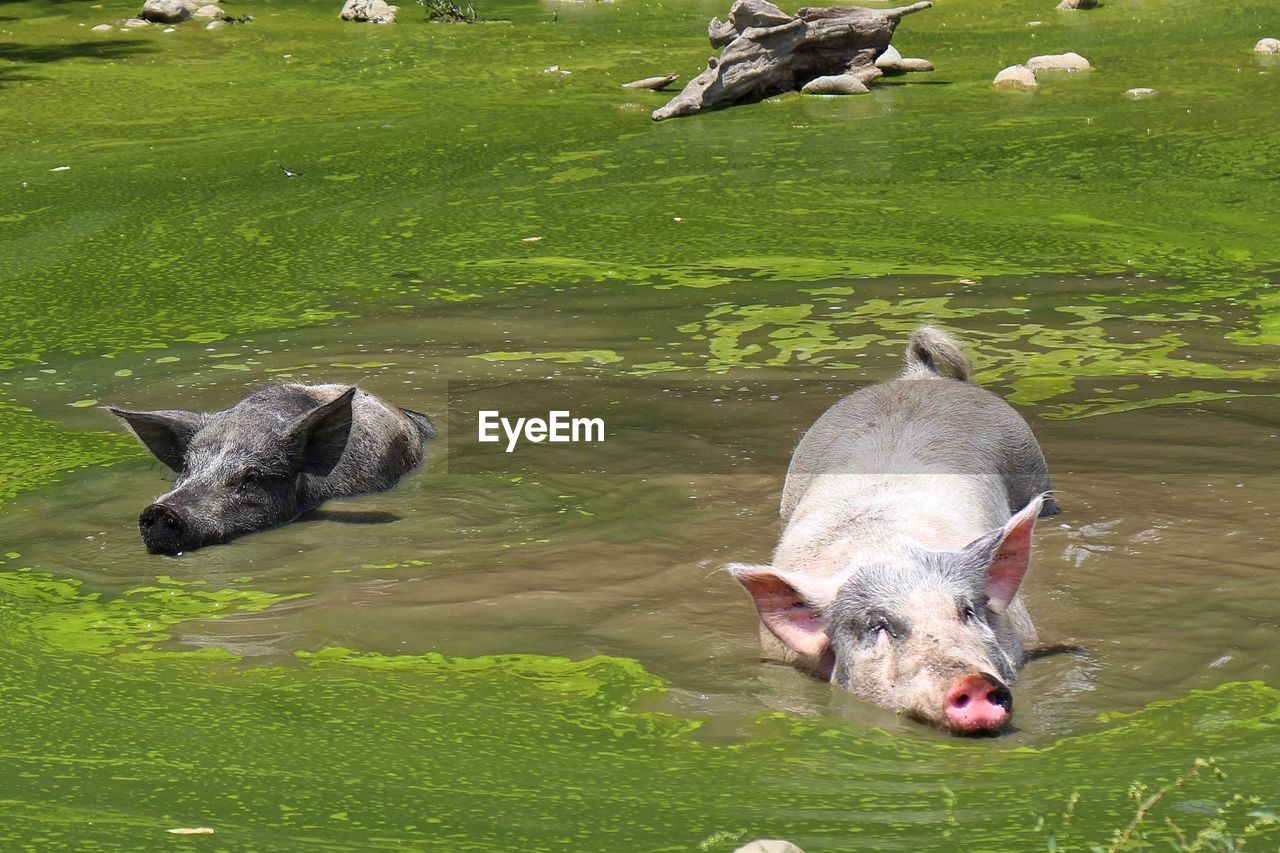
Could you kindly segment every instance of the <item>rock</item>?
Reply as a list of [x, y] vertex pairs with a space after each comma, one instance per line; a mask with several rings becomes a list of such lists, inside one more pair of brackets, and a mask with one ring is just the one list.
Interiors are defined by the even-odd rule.
[[753, 841], [737, 849], [734, 853], [805, 853], [802, 849], [790, 842], [784, 840], [762, 839]]
[[[933, 7], [931, 0], [922, 0], [900, 8], [872, 9], [857, 7], [804, 7], [791, 17], [766, 0], [735, 0], [728, 24], [713, 18], [708, 30], [713, 46], [725, 45], [720, 56], [709, 59], [706, 69], [688, 82], [679, 94], [651, 115], [655, 121], [695, 114], [705, 110], [763, 100], [785, 92], [793, 91], [820, 77], [850, 77], [859, 82], [869, 78], [862, 71], [886, 51], [903, 16]], [[835, 85], [850, 87], [847, 81]]]
[[678, 79], [679, 75], [675, 74], [670, 75], [650, 77], [637, 80], [622, 84], [623, 88], [634, 89], [642, 89], [659, 90], [664, 88], [673, 82]]
[[998, 88], [1005, 89], [1035, 89], [1038, 84], [1034, 73], [1025, 65], [1016, 65], [1002, 69], [994, 78], [993, 85]]
[[220, 20], [216, 20], [208, 23], [206, 26], [206, 30], [211, 30], [221, 28], [227, 26], [227, 22]]
[[884, 71], [873, 64], [866, 64], [864, 65], [856, 65], [850, 73], [850, 74], [864, 83], [867, 84], [885, 75]]
[[195, 10], [196, 6], [195, 0], [145, 0], [140, 17], [146, 20], [157, 23], [176, 23], [184, 21], [190, 18]]
[[165, 27], [162, 32], [165, 33], [171, 33], [176, 31], [176, 27]]
[[935, 70], [933, 65], [927, 60], [920, 58], [903, 58], [897, 65], [897, 70], [905, 72], [929, 72]]
[[1274, 38], [1263, 38], [1256, 43], [1254, 47], [1254, 52], [1265, 54], [1273, 54], [1280, 53], [1280, 39]]
[[219, 18], [223, 17], [225, 13], [223, 9], [215, 5], [210, 4], [201, 6], [194, 11], [193, 16], [196, 17]]
[[150, 26], [150, 22], [140, 18], [130, 18], [123, 22], [122, 27], [126, 29], [132, 29]]
[[864, 94], [870, 91], [866, 84], [859, 78], [851, 74], [831, 75], [818, 77], [805, 84], [801, 89], [802, 93], [820, 95], [843, 95]]
[[91, 29], [94, 31], [110, 31], [116, 28], [110, 24], [98, 24]]
[[1068, 52], [1063, 54], [1035, 56], [1028, 60], [1026, 67], [1037, 73], [1044, 71], [1065, 71], [1070, 72], [1091, 70], [1091, 66], [1087, 59], [1074, 52]]
[[1125, 95], [1129, 98], [1134, 100], [1151, 99], [1159, 94], [1156, 89], [1143, 87], [1135, 87], [1126, 91]]
[[899, 51], [891, 44], [877, 58], [875, 62], [876, 66], [884, 69], [896, 66], [903, 58]]
[[368, 22], [383, 24], [389, 24], [396, 22], [396, 13], [400, 7], [388, 5], [384, 0], [347, 0], [340, 13], [340, 19], [351, 21]]
[[1060, 10], [1083, 10], [1096, 8], [1099, 4], [1098, 0], [1061, 0], [1056, 8]]
[[885, 73], [905, 73], [910, 72], [933, 71], [935, 67], [926, 60], [918, 58], [904, 58], [897, 49], [890, 44], [886, 49], [876, 60], [874, 66]]

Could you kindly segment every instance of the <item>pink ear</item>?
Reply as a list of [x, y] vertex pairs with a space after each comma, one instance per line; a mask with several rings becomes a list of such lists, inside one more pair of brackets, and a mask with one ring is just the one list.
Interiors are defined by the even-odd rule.
[[1040, 495], [1035, 498], [1004, 525], [999, 546], [987, 570], [985, 582], [990, 608], [997, 613], [1002, 613], [1016, 594], [1028, 568], [1031, 552], [1032, 535], [1035, 521], [1041, 510], [1045, 495]]
[[835, 588], [821, 580], [781, 571], [769, 566], [732, 565], [728, 568], [753, 597], [763, 624], [787, 646], [803, 655], [818, 656], [828, 649], [829, 640], [820, 610], [834, 598]]

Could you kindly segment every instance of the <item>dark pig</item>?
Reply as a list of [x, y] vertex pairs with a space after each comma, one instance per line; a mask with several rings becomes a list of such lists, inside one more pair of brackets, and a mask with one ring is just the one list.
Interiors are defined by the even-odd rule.
[[1035, 518], [1057, 514], [1044, 457], [1027, 423], [1003, 399], [968, 382], [971, 367], [955, 339], [935, 329], [921, 326], [911, 336], [904, 369], [898, 378], [860, 389], [834, 404], [808, 431], [792, 455], [780, 510], [785, 526], [771, 565], [731, 565], [730, 570], [752, 595], [762, 623], [761, 638], [767, 654], [779, 656], [864, 699], [954, 733], [979, 734], [998, 732], [1011, 717], [1012, 697], [1009, 687], [1037, 636], [1018, 591], [1028, 566]]
[[425, 459], [425, 443], [437, 433], [428, 416], [388, 404], [355, 386], [282, 384], [258, 389], [230, 409], [209, 413], [168, 410], [136, 412], [109, 407], [159, 460], [179, 474], [173, 489], [143, 510], [138, 522], [144, 543], [151, 552], [176, 554], [285, 523], [329, 499], [385, 491]]

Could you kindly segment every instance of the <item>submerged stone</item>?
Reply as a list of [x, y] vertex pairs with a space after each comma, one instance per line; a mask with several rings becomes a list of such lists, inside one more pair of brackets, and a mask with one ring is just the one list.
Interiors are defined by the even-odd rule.
[[1092, 9], [1099, 6], [1098, 0], [1061, 0], [1056, 8], [1060, 10], [1079, 10]]
[[220, 18], [225, 14], [224, 10], [216, 5], [210, 4], [198, 7], [193, 14], [194, 17], [199, 17]]
[[847, 74], [845, 75], [833, 75], [818, 77], [810, 81], [802, 87], [801, 91], [806, 94], [827, 95], [843, 95], [864, 94], [870, 91], [866, 84], [857, 77]]
[[132, 29], [150, 26], [150, 22], [141, 18], [130, 18], [123, 22], [122, 27], [126, 29]]
[[1007, 67], [998, 72], [992, 82], [995, 87], [1003, 89], [1015, 89], [1024, 90], [1037, 88], [1038, 84], [1035, 75], [1026, 65], [1016, 65]]
[[1159, 94], [1157, 90], [1153, 88], [1141, 87], [1137, 87], [1129, 89], [1125, 93], [1126, 96], [1134, 100], [1149, 99], [1154, 97]]
[[927, 60], [922, 58], [903, 58], [897, 65], [898, 70], [906, 72], [929, 72], [935, 70], [933, 64]]
[[1258, 53], [1271, 54], [1280, 53], [1280, 39], [1274, 38], [1263, 38], [1256, 43], [1253, 50]]
[[94, 31], [110, 31], [116, 29], [110, 24], [98, 24], [91, 29]]

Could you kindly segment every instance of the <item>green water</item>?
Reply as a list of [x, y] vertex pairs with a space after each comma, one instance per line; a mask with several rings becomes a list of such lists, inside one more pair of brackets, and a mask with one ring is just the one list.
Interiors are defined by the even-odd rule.
[[[626, 80], [671, 71], [691, 77], [706, 59], [705, 20], [728, 9], [712, 2], [482, 4], [485, 26], [428, 25], [407, 5], [395, 27], [343, 25], [327, 3], [224, 3], [249, 26], [95, 33], [88, 27], [135, 12], [131, 3], [0, 2], [0, 735], [0, 839], [7, 847], [134, 847], [730, 850], [752, 837], [787, 837], [807, 849], [1080, 849], [1109, 844], [1141, 799], [1211, 757], [1224, 778], [1205, 770], [1161, 799], [1141, 828], [1157, 842], [1216, 828], [1274, 850], [1280, 732], [1280, 597], [1273, 579], [1277, 473], [1280, 65], [1251, 54], [1252, 43], [1280, 27], [1271, 5], [1114, 0], [1095, 12], [1058, 14], [1048, 2], [953, 0], [905, 20], [894, 43], [939, 67], [846, 100], [794, 96], [655, 126], [646, 115], [664, 96], [618, 88]], [[1027, 598], [1045, 639], [1081, 642], [1088, 655], [1034, 662], [1016, 687], [1019, 731], [996, 742], [951, 740], [837, 697], [826, 686], [757, 661], [751, 607], [716, 566], [768, 557], [786, 452], [843, 384], [892, 374], [905, 332], [923, 320], [952, 327], [971, 345], [981, 381], [1023, 406], [1040, 436], [1068, 512], [1042, 529]], [[451, 474], [446, 449], [394, 492], [341, 506], [396, 515], [394, 524], [301, 523], [174, 560], [144, 554], [133, 519], [168, 480], [95, 404], [213, 408], [278, 377], [351, 382], [444, 418], [450, 380], [509, 382], [514, 398], [538, 399], [527, 378], [776, 383], [786, 404], [708, 414], [688, 436], [609, 446], [604, 458], [627, 476]], [[1082, 52], [1097, 69], [1026, 95], [991, 91], [993, 73], [1032, 54]], [[742, 474], [715, 468], [728, 429], [755, 455]], [[163, 830], [202, 825], [218, 833], [182, 840]], [[1134, 85], [1162, 90], [1151, 102], [1124, 98]]]

